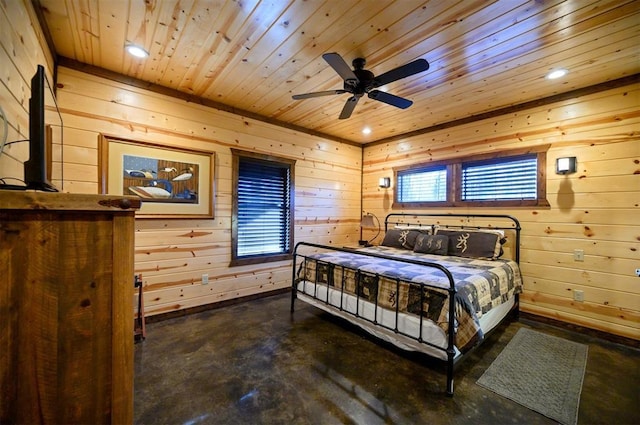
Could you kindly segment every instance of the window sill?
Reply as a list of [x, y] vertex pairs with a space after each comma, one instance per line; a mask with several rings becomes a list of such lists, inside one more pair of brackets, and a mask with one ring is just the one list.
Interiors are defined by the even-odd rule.
[[265, 263], [272, 262], [283, 261], [292, 259], [292, 254], [276, 254], [274, 255], [270, 254], [265, 255], [261, 255], [257, 256], [247, 257], [236, 259], [232, 259], [229, 265], [229, 267], [249, 265]]
[[537, 200], [516, 200], [494, 201], [469, 201], [447, 202], [432, 202], [400, 203], [394, 202], [392, 205], [392, 209], [418, 209], [437, 208], [450, 207], [454, 208], [473, 207], [491, 208], [514, 207], [528, 207], [533, 208], [546, 207], [550, 207], [550, 203], [545, 199], [539, 199]]

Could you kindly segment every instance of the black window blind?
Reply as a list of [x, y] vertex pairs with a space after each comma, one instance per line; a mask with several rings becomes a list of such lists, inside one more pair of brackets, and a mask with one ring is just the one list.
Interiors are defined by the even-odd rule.
[[503, 158], [494, 160], [469, 163], [463, 163], [462, 168], [461, 195], [463, 201], [523, 200], [537, 199], [537, 157], [534, 155], [515, 158]]
[[280, 166], [267, 161], [260, 161], [253, 159], [241, 158], [239, 162], [239, 168], [237, 200], [238, 204], [237, 256], [242, 257], [259, 255], [288, 253], [290, 248], [290, 170], [288, 166]]
[[447, 197], [447, 174], [446, 167], [412, 170], [397, 173], [397, 202], [428, 202], [445, 201]]

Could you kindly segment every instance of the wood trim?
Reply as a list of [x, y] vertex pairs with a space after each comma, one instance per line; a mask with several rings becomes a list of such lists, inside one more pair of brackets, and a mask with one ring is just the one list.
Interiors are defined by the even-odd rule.
[[41, 30], [51, 54], [54, 61], [54, 71], [53, 69], [54, 85], [55, 85], [57, 74], [57, 69], [58, 57], [50, 30], [46, 23], [46, 19], [43, 12], [43, 8], [39, 0], [31, 0], [32, 7], [35, 14]]
[[192, 103], [201, 105], [219, 110], [270, 124], [291, 130], [334, 141], [360, 147], [363, 144], [288, 123], [241, 109], [222, 103], [196, 96], [163, 86], [120, 74], [106, 69], [83, 63], [77, 61], [60, 55], [57, 66], [62, 66], [99, 77], [147, 90], [163, 95], [169, 96]]
[[198, 306], [153, 315], [146, 317], [146, 324], [155, 323], [189, 315], [226, 307], [254, 300], [291, 292], [291, 287], [283, 288], [274, 290], [236, 298], [229, 299], [213, 303], [205, 304]]
[[102, 68], [80, 62], [63, 56], [59, 56], [54, 74], [57, 74], [57, 66], [62, 66], [82, 72], [175, 98], [192, 103], [198, 104], [295, 131], [338, 142], [360, 147], [369, 147], [418, 136], [432, 132], [475, 122], [567, 100], [633, 84], [640, 82], [640, 73], [594, 85], [581, 88], [539, 99], [474, 115], [377, 140], [365, 143], [360, 143], [292, 124], [225, 104], [200, 97], [124, 75]]
[[20, 191], [0, 190], [0, 210], [13, 210], [34, 209], [54, 211], [76, 211], [81, 210], [85, 212], [126, 211], [140, 209], [140, 198], [133, 196], [99, 195], [97, 194], [81, 194], [61, 193], [57, 196], [51, 196], [51, 193], [43, 192]]
[[610, 81], [572, 90], [567, 92], [507, 107], [494, 110], [447, 122], [400, 134], [363, 144], [363, 146], [370, 147], [393, 142], [418, 136], [440, 130], [446, 129], [479, 121], [526, 110], [592, 94], [617, 88], [633, 84], [640, 82], [640, 73]]
[[640, 348], [640, 340], [638, 340], [590, 328], [551, 318], [520, 310], [519, 315], [519, 321], [523, 320], [540, 323], [545, 325], [552, 326], [597, 338], [635, 348]]

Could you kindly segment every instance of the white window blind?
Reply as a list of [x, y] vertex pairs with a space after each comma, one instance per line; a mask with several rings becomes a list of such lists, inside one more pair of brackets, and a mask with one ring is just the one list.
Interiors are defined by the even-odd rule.
[[238, 210], [237, 241], [237, 257], [288, 253], [290, 249], [290, 167], [286, 164], [280, 164], [269, 161], [262, 161], [251, 158], [240, 158], [237, 193]]
[[445, 201], [447, 198], [447, 171], [445, 166], [441, 167], [433, 167], [414, 170], [400, 171], [397, 174], [397, 201], [405, 203], [408, 202], [430, 202]]
[[488, 161], [481, 161], [462, 164], [461, 196], [463, 201], [525, 200], [537, 199], [537, 155], [526, 156], [502, 158]]

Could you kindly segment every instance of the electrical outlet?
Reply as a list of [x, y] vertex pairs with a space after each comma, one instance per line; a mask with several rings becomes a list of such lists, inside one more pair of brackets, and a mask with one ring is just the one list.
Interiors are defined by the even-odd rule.
[[576, 249], [575, 251], [574, 249], [574, 261], [580, 261], [580, 262], [584, 261], [584, 250], [580, 249]]
[[640, 268], [635, 270], [636, 276], [640, 277]]
[[575, 301], [583, 302], [584, 300], [584, 292], [581, 290], [573, 290], [573, 297]]
[[205, 285], [209, 283], [209, 278], [208, 274], [202, 274], [202, 284]]

